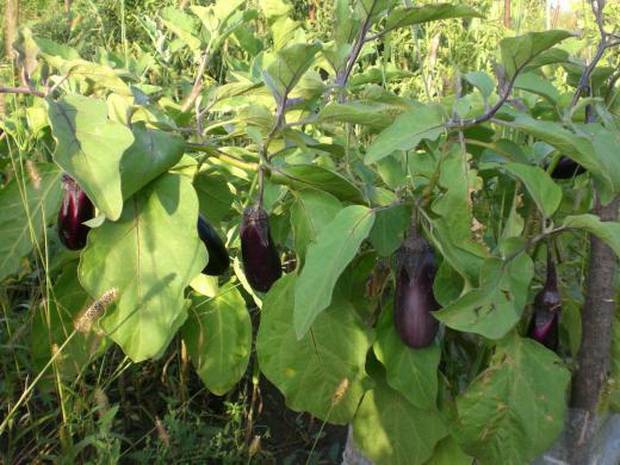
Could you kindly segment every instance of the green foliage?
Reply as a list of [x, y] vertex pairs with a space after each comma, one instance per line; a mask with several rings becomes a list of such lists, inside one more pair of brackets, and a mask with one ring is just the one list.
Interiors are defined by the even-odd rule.
[[[412, 6], [391, 0], [339, 0], [328, 2], [218, 0], [201, 6], [164, 0], [105, 2], [75, 1], [70, 15], [49, 16], [23, 30], [16, 45], [18, 75], [9, 70], [7, 81], [46, 93], [10, 96], [3, 108], [0, 142], [0, 252], [1, 308], [9, 329], [17, 319], [23, 325], [1, 345], [18, 351], [0, 365], [9, 375], [0, 384], [12, 408], [0, 428], [21, 446], [40, 442], [38, 426], [59, 422], [53, 455], [81, 463], [122, 463], [127, 455], [140, 464], [194, 460], [243, 463], [262, 458], [258, 440], [269, 435], [255, 427], [261, 373], [282, 393], [289, 408], [337, 425], [352, 423], [357, 444], [377, 465], [525, 464], [549, 447], [562, 429], [569, 373], [561, 358], [577, 353], [581, 331], [578, 306], [583, 301], [586, 235], [596, 234], [620, 256], [620, 224], [595, 215], [596, 198], [606, 204], [620, 193], [618, 85], [610, 82], [617, 58], [613, 53], [592, 75], [592, 96], [575, 107], [570, 103], [585, 65], [577, 60], [596, 25], [587, 25], [586, 41], [560, 29], [520, 32], [541, 27], [542, 14], [534, 1], [515, 2], [514, 31], [503, 29], [496, 1], [479, 0], [450, 5], [424, 1]], [[393, 280], [407, 233], [416, 229], [431, 242], [439, 265], [432, 289], [442, 308], [432, 314], [446, 327], [429, 347], [411, 350], [400, 339], [392, 318]], [[559, 357], [523, 336], [544, 261], [537, 245], [549, 240], [558, 253], [564, 309]], [[245, 207], [264, 206], [285, 272], [265, 296], [250, 290], [242, 265], [239, 223]], [[226, 424], [180, 408], [155, 421], [158, 437], [132, 437], [132, 414], [152, 425], [153, 415], [139, 411], [145, 398], [130, 399], [151, 370], [151, 379], [168, 379], [167, 406], [173, 397], [191, 405], [190, 388], [225, 396]], [[97, 208], [85, 249], [78, 254], [65, 251], [53, 236], [60, 196], [60, 168], [75, 179]], [[202, 276], [208, 257], [195, 229], [199, 212], [220, 231], [235, 266], [220, 277]], [[23, 381], [25, 358], [42, 373], [35, 383], [57, 392], [40, 401], [14, 395]], [[115, 406], [80, 398], [81, 393], [123, 378]], [[565, 180], [553, 179], [553, 165], [562, 155], [580, 164], [586, 172]], [[87, 308], [92, 332], [74, 332]], [[18, 317], [9, 312], [22, 306], [32, 310], [32, 317]], [[597, 119], [586, 125], [582, 113], [588, 103]], [[123, 428], [133, 441], [123, 441], [114, 431], [124, 421]], [[51, 406], [45, 417], [35, 418], [42, 405]], [[609, 397], [612, 408], [618, 403], [613, 385]], [[78, 427], [72, 413], [88, 418]]]

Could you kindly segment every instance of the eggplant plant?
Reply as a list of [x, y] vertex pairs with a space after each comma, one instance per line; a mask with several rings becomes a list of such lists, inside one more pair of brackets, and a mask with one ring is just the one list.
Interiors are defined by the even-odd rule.
[[246, 277], [253, 289], [262, 292], [267, 292], [273, 284], [282, 274], [282, 268], [280, 258], [270, 232], [269, 217], [266, 211], [260, 206], [246, 208], [244, 212], [239, 231], [241, 242], [241, 253]]
[[429, 346], [433, 341], [438, 330], [439, 322], [432, 316], [432, 312], [438, 309], [439, 305], [435, 299], [433, 292], [433, 284], [436, 273], [434, 254], [430, 245], [424, 238], [416, 234], [415, 238], [410, 236], [400, 251], [400, 257], [401, 263], [397, 270], [394, 303], [394, 320], [396, 329], [403, 342], [411, 348], [421, 348]]
[[200, 214], [197, 225], [198, 233], [208, 252], [209, 258], [207, 266], [203, 269], [202, 273], [209, 275], [216, 276], [224, 274], [230, 265], [230, 258], [223, 242], [211, 224], [207, 222], [205, 218]]
[[552, 256], [551, 250], [548, 251], [546, 278], [543, 289], [536, 294], [533, 306], [533, 314], [528, 331], [528, 336], [542, 344], [549, 349], [554, 351], [557, 350], [559, 339], [559, 322], [561, 310], [561, 298], [558, 287], [556, 268]]
[[[36, 270], [49, 274], [51, 286], [32, 299], [57, 299], [68, 316], [92, 305], [103, 349], [116, 343], [133, 364], [161, 357], [179, 345], [209, 390], [220, 396], [235, 388], [250, 365], [281, 391], [289, 408], [334, 424], [351, 425], [354, 442], [376, 465], [481, 464], [528, 464], [551, 447], [565, 427], [569, 404], [594, 414], [604, 385], [620, 397], [620, 383], [607, 382], [620, 228], [620, 181], [618, 85], [611, 62], [599, 67], [607, 49], [620, 44], [603, 18], [605, 2], [594, 0], [600, 45], [588, 66], [565, 50], [579, 50], [592, 35], [556, 29], [508, 35], [498, 42], [497, 75], [471, 69], [446, 74], [434, 93], [409, 84], [427, 77], [427, 61], [394, 53], [390, 41], [448, 20], [474, 35], [488, 19], [470, 5], [434, 3], [412, 6], [391, 0], [338, 0], [314, 3], [334, 22], [329, 38], [306, 28], [287, 0], [256, 2], [218, 0], [207, 5], [166, 9], [148, 27], [157, 28], [157, 58], [137, 48], [87, 61], [68, 45], [60, 46], [25, 29], [16, 48], [26, 87], [0, 89], [19, 101], [2, 122], [6, 181], [0, 191], [0, 279], [17, 279]], [[573, 291], [560, 302], [554, 261], [549, 256], [544, 289], [534, 297], [534, 313], [526, 335], [521, 334], [536, 277], [537, 245], [551, 239], [570, 260], [558, 260], [559, 271]], [[561, 304], [581, 309], [580, 318], [562, 318], [576, 364], [567, 362], [568, 350], [556, 353]], [[63, 244], [82, 253], [68, 257], [42, 246], [62, 202], [56, 224]], [[62, 326], [45, 331], [34, 343], [60, 347], [72, 333]], [[596, 103], [587, 124], [573, 119], [585, 93]], [[14, 420], [29, 396], [22, 397], [0, 423], [0, 434], [20, 423]], [[551, 174], [541, 154], [564, 154]], [[91, 230], [84, 224], [97, 210], [102, 222]], [[59, 267], [67, 260], [74, 260], [59, 280]], [[183, 76], [178, 82], [161, 84], [165, 76]], [[227, 239], [228, 249], [210, 224], [215, 224]], [[102, 297], [112, 295], [115, 302], [102, 306]], [[64, 197], [58, 179], [66, 172]]]
[[59, 238], [63, 245], [71, 250], [80, 250], [86, 245], [87, 237], [90, 228], [83, 223], [95, 217], [95, 207], [86, 194], [80, 187], [75, 180], [65, 174], [62, 178], [62, 183], [64, 192], [60, 209], [58, 213], [57, 224]]

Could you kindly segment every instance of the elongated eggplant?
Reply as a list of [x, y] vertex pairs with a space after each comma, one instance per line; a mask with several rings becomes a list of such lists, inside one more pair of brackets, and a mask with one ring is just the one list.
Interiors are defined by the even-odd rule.
[[270, 233], [269, 218], [267, 212], [259, 206], [246, 208], [240, 227], [240, 233], [243, 265], [246, 277], [253, 289], [263, 292], [267, 292], [273, 284], [282, 274], [281, 261]]
[[86, 244], [87, 235], [90, 228], [82, 223], [93, 218], [95, 213], [95, 208], [93, 204], [74, 179], [65, 174], [63, 177], [63, 185], [64, 193], [60, 210], [58, 216], [57, 224], [60, 241], [70, 250], [81, 250]]
[[394, 320], [396, 329], [403, 342], [411, 348], [421, 348], [429, 346], [433, 341], [438, 329], [438, 322], [430, 313], [440, 308], [433, 294], [433, 283], [437, 269], [432, 248], [422, 236], [408, 238], [399, 253], [399, 266], [396, 281], [396, 287], [394, 303]]
[[202, 215], [200, 215], [197, 223], [198, 233], [200, 238], [207, 248], [209, 259], [207, 266], [203, 269], [202, 273], [213, 276], [217, 276], [223, 274], [228, 268], [230, 264], [229, 256], [223, 242], [211, 224], [208, 223]]
[[584, 167], [573, 160], [565, 156], [562, 156], [553, 170], [550, 176], [555, 179], [569, 179], [573, 177], [586, 171]]
[[554, 262], [550, 251], [548, 252], [546, 281], [543, 289], [535, 296], [533, 314], [528, 331], [528, 337], [532, 338], [551, 350], [557, 350], [558, 344], [559, 320], [561, 309], [561, 299], [557, 282], [557, 275]]

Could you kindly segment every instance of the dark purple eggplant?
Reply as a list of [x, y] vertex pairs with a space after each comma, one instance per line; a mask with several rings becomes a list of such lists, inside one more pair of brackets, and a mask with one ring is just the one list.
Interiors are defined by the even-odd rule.
[[569, 179], [586, 171], [584, 167], [568, 157], [562, 156], [553, 170], [550, 176], [555, 179]]
[[63, 185], [64, 193], [57, 223], [60, 241], [70, 250], [81, 250], [86, 244], [87, 235], [90, 228], [82, 223], [93, 218], [95, 213], [95, 208], [93, 204], [74, 179], [67, 175], [63, 175]]
[[282, 274], [281, 261], [270, 233], [269, 220], [267, 212], [259, 206], [246, 208], [240, 227], [242, 257], [246, 278], [253, 289], [263, 292], [267, 292], [273, 284]]
[[212, 226], [212, 225], [207, 222], [201, 214], [200, 214], [197, 225], [199, 237], [207, 248], [209, 259], [207, 266], [203, 269], [202, 273], [213, 276], [217, 276], [223, 274], [228, 268], [230, 264], [229, 256], [222, 240]]
[[557, 350], [558, 344], [559, 320], [561, 309], [561, 299], [557, 282], [557, 275], [554, 262], [550, 252], [548, 252], [547, 269], [547, 275], [545, 284], [542, 290], [535, 296], [533, 308], [534, 308], [533, 314], [528, 331], [528, 336], [553, 351]]
[[399, 336], [406, 345], [413, 348], [421, 348], [429, 346], [433, 341], [438, 329], [438, 322], [430, 313], [440, 308], [433, 294], [433, 283], [437, 269], [435, 262], [433, 250], [425, 239], [420, 236], [408, 238], [399, 253], [399, 264], [396, 279], [396, 286], [394, 304], [394, 323]]

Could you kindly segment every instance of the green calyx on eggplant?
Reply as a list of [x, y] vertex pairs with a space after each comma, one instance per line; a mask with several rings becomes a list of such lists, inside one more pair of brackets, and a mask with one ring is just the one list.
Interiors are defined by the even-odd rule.
[[561, 156], [556, 165], [551, 173], [551, 177], [555, 179], [569, 179], [586, 171], [584, 167], [573, 160], [565, 156]]
[[282, 275], [282, 268], [280, 258], [270, 232], [269, 217], [266, 211], [260, 206], [246, 208], [244, 212], [240, 228], [242, 259], [246, 278], [253, 289], [262, 292], [267, 292], [271, 287]]
[[202, 215], [200, 215], [197, 222], [198, 235], [206, 247], [209, 257], [208, 263], [201, 273], [213, 276], [217, 276], [222, 274], [230, 267], [230, 261], [228, 253], [225, 247], [224, 243], [215, 230], [212, 225], [208, 223]]
[[557, 275], [554, 262], [551, 256], [551, 251], [548, 251], [547, 268], [547, 272], [546, 281], [542, 290], [535, 296], [533, 308], [534, 309], [528, 330], [528, 336], [553, 351], [557, 350], [559, 337], [559, 321], [561, 310], [561, 297], [558, 288], [557, 279]]
[[414, 231], [405, 241], [399, 252], [399, 263], [396, 278], [396, 286], [394, 302], [394, 319], [395, 327], [402, 341], [411, 348], [423, 348], [432, 344], [438, 330], [438, 320], [433, 317], [432, 312], [440, 308], [433, 294], [433, 283], [437, 269], [433, 250], [430, 245], [424, 238]]
[[95, 214], [95, 208], [93, 204], [74, 179], [65, 174], [62, 179], [64, 192], [61, 206], [58, 216], [57, 225], [59, 237], [64, 246], [71, 250], [80, 250], [86, 245], [87, 235], [90, 228], [82, 223], [93, 218]]

